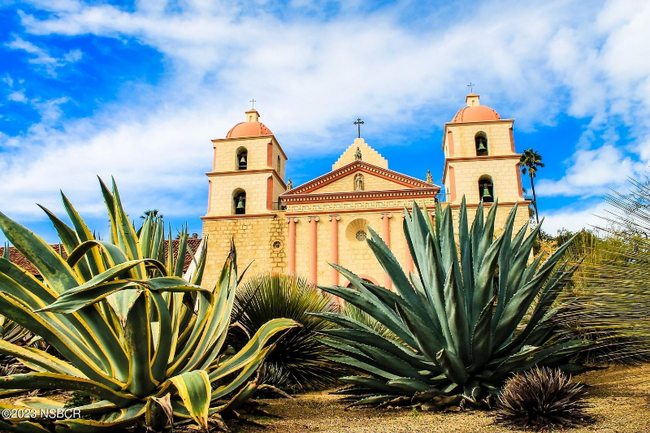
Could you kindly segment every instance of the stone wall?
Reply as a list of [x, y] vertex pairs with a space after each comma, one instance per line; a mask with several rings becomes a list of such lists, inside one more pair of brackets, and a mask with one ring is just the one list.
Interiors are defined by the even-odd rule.
[[268, 217], [248, 218], [237, 217], [220, 219], [204, 219], [203, 236], [208, 238], [208, 248], [207, 263], [203, 283], [207, 287], [212, 287], [217, 281], [224, 262], [230, 250], [230, 240], [233, 236], [237, 250], [238, 268], [240, 272], [250, 263], [254, 262], [247, 272], [248, 276], [271, 271], [278, 272], [283, 272], [287, 270], [286, 255], [286, 219], [281, 212]]

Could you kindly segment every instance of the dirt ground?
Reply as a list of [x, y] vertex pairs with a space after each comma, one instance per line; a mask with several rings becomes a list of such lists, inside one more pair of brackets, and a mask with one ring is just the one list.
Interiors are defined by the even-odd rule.
[[[252, 417], [266, 428], [249, 425], [231, 425], [234, 433], [300, 433], [304, 432], [335, 433], [424, 433], [445, 432], [466, 433], [489, 432], [508, 432], [512, 430], [495, 425], [493, 413], [484, 411], [437, 413], [402, 410], [346, 409], [339, 397], [325, 392], [301, 395], [292, 400], [264, 400], [268, 405], [265, 410], [282, 418]], [[589, 391], [590, 414], [595, 417], [595, 423], [587, 427], [568, 430], [573, 433], [589, 432], [610, 433], [650, 433], [650, 364], [637, 367], [611, 367], [606, 370], [596, 371], [577, 376], [576, 380], [593, 386]]]

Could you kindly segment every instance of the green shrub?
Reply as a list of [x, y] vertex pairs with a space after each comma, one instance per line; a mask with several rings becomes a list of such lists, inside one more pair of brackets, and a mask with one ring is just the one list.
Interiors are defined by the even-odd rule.
[[527, 225], [514, 234], [515, 207], [511, 212], [500, 236], [494, 239], [497, 204], [492, 205], [486, 219], [480, 204], [470, 230], [464, 199], [460, 208], [458, 246], [454, 232], [451, 208], [436, 210], [435, 227], [414, 202], [412, 215], [408, 210], [404, 223], [405, 233], [417, 272], [407, 276], [392, 253], [378, 235], [369, 227], [372, 236], [367, 243], [391, 279], [396, 293], [368, 282], [342, 267], [335, 266], [351, 283], [352, 288], [328, 287], [322, 288], [364, 311], [392, 332], [399, 339], [386, 338], [370, 326], [352, 318], [331, 313], [317, 314], [339, 325], [339, 329], [322, 331], [327, 337], [323, 341], [341, 353], [332, 359], [364, 373], [342, 378], [350, 387], [340, 391], [358, 405], [380, 405], [419, 404], [430, 409], [461, 403], [479, 405], [489, 403], [511, 373], [526, 370], [535, 365], [558, 365], [568, 369], [581, 368], [569, 362], [586, 344], [582, 341], [556, 342], [552, 322], [554, 310], [550, 308], [576, 268], [559, 263], [569, 243], [564, 244], [543, 263], [539, 260], [529, 261], [534, 242], [541, 228], [537, 226], [529, 235]]
[[[247, 335], [252, 335], [269, 320], [284, 317], [294, 320], [303, 326], [289, 330], [279, 338], [274, 339], [274, 350], [270, 352], [265, 361], [264, 383], [274, 386], [291, 393], [325, 388], [335, 383], [340, 372], [336, 364], [328, 360], [328, 356], [334, 355], [334, 351], [320, 342], [315, 337], [316, 333], [333, 327], [328, 321], [310, 314], [312, 312], [334, 312], [337, 307], [332, 297], [322, 292], [302, 278], [274, 273], [257, 276], [246, 281], [237, 292], [231, 321], [241, 326]], [[234, 346], [240, 347], [247, 343], [247, 338], [240, 335], [239, 341], [234, 341]]]

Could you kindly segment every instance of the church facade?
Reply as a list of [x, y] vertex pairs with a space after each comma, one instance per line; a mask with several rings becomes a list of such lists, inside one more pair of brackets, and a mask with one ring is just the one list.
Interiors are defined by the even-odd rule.
[[297, 187], [285, 182], [285, 171], [288, 158], [274, 135], [259, 119], [260, 115], [254, 108], [246, 112], [246, 120], [234, 126], [223, 139], [212, 140], [214, 152], [212, 171], [207, 173], [209, 184], [208, 211], [203, 218], [203, 237], [208, 239], [208, 254], [204, 282], [208, 286], [215, 284], [228, 251], [231, 237], [235, 239], [240, 270], [253, 261], [248, 276], [271, 271], [300, 275], [319, 285], [347, 285], [347, 281], [327, 263], [336, 263], [377, 284], [391, 289], [391, 283], [366, 243], [369, 226], [381, 236], [406, 271], [413, 271], [413, 264], [402, 228], [405, 207], [411, 208], [414, 202], [428, 210], [433, 219], [436, 206], [451, 205], [456, 211], [465, 195], [471, 218], [478, 205], [489, 207], [498, 198], [497, 226], [502, 225], [513, 206], [519, 204], [515, 223], [519, 228], [528, 221], [528, 201], [523, 198], [519, 164], [520, 156], [515, 150], [513, 119], [501, 119], [496, 111], [480, 104], [479, 95], [471, 93], [466, 98], [466, 103], [445, 126], [442, 147], [445, 157], [442, 187], [434, 185], [429, 174], [424, 180], [390, 170], [386, 159], [361, 138], [357, 138], [334, 163], [331, 171]]

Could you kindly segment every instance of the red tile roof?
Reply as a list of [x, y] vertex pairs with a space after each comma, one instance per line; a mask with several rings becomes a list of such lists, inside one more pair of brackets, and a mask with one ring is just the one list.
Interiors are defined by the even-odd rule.
[[[10, 247], [9, 250], [10, 261], [29, 272], [37, 278], [42, 277], [34, 265], [30, 262], [14, 247]], [[194, 239], [188, 239], [188, 247], [194, 254], [197, 251], [201, 240], [200, 238]], [[58, 244], [52, 244], [51, 246], [55, 252], [61, 254], [65, 260], [67, 256], [66, 250]], [[186, 271], [191, 263], [192, 259], [190, 255], [186, 253], [184, 263], [183, 270]], [[172, 241], [172, 247], [174, 255], [178, 255], [179, 240], [176, 239]], [[4, 247], [0, 247], [0, 258], [4, 256]], [[167, 259], [168, 242], [165, 242], [165, 256]]]

